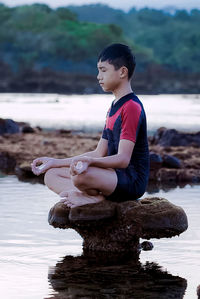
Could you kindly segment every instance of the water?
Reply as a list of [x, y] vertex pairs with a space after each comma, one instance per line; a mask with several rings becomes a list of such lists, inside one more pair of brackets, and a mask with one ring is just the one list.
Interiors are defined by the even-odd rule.
[[[1, 297], [8, 299], [14, 298], [21, 299], [54, 298], [55, 291], [48, 280], [48, 273], [51, 273], [58, 262], [62, 262], [64, 257], [70, 255], [76, 256], [81, 254], [82, 250], [82, 241], [79, 235], [72, 230], [63, 230], [55, 229], [48, 225], [47, 218], [49, 209], [58, 201], [58, 196], [49, 190], [44, 185], [19, 182], [15, 176], [2, 176], [0, 179], [0, 208], [1, 212], [0, 227], [0, 265], [1, 269], [0, 276], [0, 283]], [[186, 187], [173, 189], [167, 192], [161, 191], [152, 195], [147, 194], [143, 195], [165, 197], [175, 204], [182, 206], [187, 214], [189, 222], [189, 229], [178, 237], [170, 239], [151, 240], [154, 245], [154, 249], [149, 252], [142, 252], [140, 256], [140, 262], [144, 265], [147, 261], [156, 263], [173, 276], [178, 276], [183, 279], [187, 279], [187, 288], [184, 299], [191, 299], [196, 298], [196, 288], [200, 283], [199, 268], [200, 270], [200, 220], [199, 216], [200, 206], [200, 200], [199, 195], [200, 189], [200, 185], [191, 186], [187, 185]], [[106, 298], [116, 298], [111, 296]], [[87, 298], [96, 298], [92, 296]]]
[[70, 254], [75, 255], [81, 253], [81, 238], [73, 231], [56, 230], [49, 226], [47, 221], [47, 217], [50, 207], [54, 205], [58, 199], [56, 195], [48, 190], [45, 186], [39, 184], [35, 185], [19, 182], [15, 176], [8, 176], [0, 178], [0, 188], [1, 192], [0, 197], [1, 214], [0, 227], [0, 263], [1, 267], [0, 278], [0, 282], [1, 298], [11, 299], [15, 298], [20, 299], [35, 299], [43, 298], [48, 292], [49, 286], [47, 277], [49, 266], [54, 265], [57, 260], [63, 256]]
[[[0, 94], [0, 117], [5, 118], [11, 118], [17, 121], [25, 121], [34, 126], [38, 125], [44, 128], [62, 128], [84, 130], [89, 131], [96, 130], [94, 131], [102, 130], [105, 120], [106, 113], [113, 99], [113, 95], [71, 95], [71, 96], [52, 94]], [[162, 126], [169, 128], [174, 128], [186, 131], [200, 131], [200, 95], [142, 95], [138, 97], [143, 102], [147, 116], [149, 134], [153, 132], [158, 128]]]

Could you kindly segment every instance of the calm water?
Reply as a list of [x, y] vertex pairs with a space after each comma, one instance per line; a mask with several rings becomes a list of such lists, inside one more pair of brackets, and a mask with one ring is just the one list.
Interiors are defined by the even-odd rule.
[[[56, 294], [48, 280], [48, 273], [51, 273], [58, 262], [62, 262], [63, 258], [68, 255], [76, 256], [81, 254], [82, 250], [81, 246], [82, 242], [80, 236], [72, 230], [63, 230], [55, 229], [48, 225], [47, 218], [49, 209], [58, 201], [58, 196], [49, 190], [45, 186], [38, 184], [34, 185], [29, 183], [19, 182], [15, 176], [6, 176], [0, 178], [0, 208], [1, 212], [0, 225], [0, 236], [1, 240], [0, 245], [0, 282], [1, 298], [11, 299], [9, 298], [25, 299], [54, 298], [53, 294]], [[200, 185], [192, 186], [187, 185], [186, 187], [173, 189], [167, 192], [160, 191], [159, 193], [148, 195], [165, 197], [174, 203], [183, 207], [187, 214], [189, 222], [189, 229], [179, 237], [175, 237], [171, 239], [151, 240], [154, 245], [154, 250], [147, 252], [142, 252], [140, 256], [140, 262], [144, 265], [147, 261], [156, 263], [173, 276], [178, 276], [183, 279], [187, 279], [187, 289], [184, 298], [191, 299], [196, 298], [196, 288], [200, 283], [199, 268], [200, 270], [200, 219], [199, 215], [200, 207]], [[102, 298], [116, 298], [111, 296]], [[68, 298], [77, 298], [75, 297], [65, 297]]]
[[[104, 123], [106, 113], [113, 99], [113, 95], [74, 95], [70, 96], [51, 94], [0, 94], [0, 117], [5, 118], [11, 118], [18, 121], [27, 121], [34, 126], [38, 125], [44, 128], [56, 128], [79, 129], [91, 131], [92, 130], [102, 130]], [[142, 95], [138, 97], [143, 103], [146, 111], [148, 124], [148, 129], [151, 133], [161, 126], [165, 126], [168, 128], [174, 128], [188, 131], [195, 130], [200, 130], [200, 95], [194, 95]]]
[[[1, 298], [10, 299], [23, 299], [60, 298], [55, 289], [55, 285], [48, 279], [58, 266], [63, 264], [63, 258], [70, 255], [79, 256], [82, 252], [82, 241], [79, 235], [72, 230], [58, 230], [48, 225], [47, 218], [49, 209], [58, 201], [58, 197], [43, 185], [20, 182], [15, 176], [0, 176], [0, 209], [1, 213], [0, 222], [0, 286]], [[11, 118], [18, 121], [27, 121], [34, 126], [39, 125], [45, 128], [65, 128], [91, 131], [91, 126], [95, 130], [101, 130], [103, 126], [106, 112], [113, 98], [111, 95], [70, 96], [37, 94], [0, 94], [0, 118]], [[172, 189], [167, 192], [161, 190], [154, 194], [144, 194], [150, 196], [162, 196], [176, 204], [182, 206], [188, 215], [189, 229], [179, 237], [175, 237], [171, 239], [151, 240], [155, 248], [149, 252], [141, 252], [140, 261], [143, 266], [148, 262], [157, 263], [162, 269], [170, 274], [174, 280], [177, 275], [183, 281], [187, 281], [187, 287], [184, 299], [191, 299], [196, 298], [196, 289], [200, 282], [200, 263], [200, 185], [192, 186], [188, 185], [183, 188]], [[159, 95], [155, 96], [140, 96], [147, 113], [149, 134], [161, 126], [189, 131], [200, 129], [200, 97], [196, 95]], [[95, 297], [95, 294], [84, 298], [120, 298], [112, 296], [113, 289], [105, 288], [103, 297]], [[82, 298], [80, 297], [72, 297], [72, 293], [76, 293], [80, 286], [78, 283], [69, 287], [68, 294], [63, 298]], [[119, 280], [115, 289], [116, 293], [123, 288], [123, 284]], [[181, 298], [176, 296], [169, 297], [166, 287], [162, 298]], [[142, 285], [145, 279], [141, 280], [136, 276], [136, 280]], [[150, 290], [148, 296], [141, 298], [158, 298], [150, 295]], [[129, 285], [136, 283], [130, 280]], [[85, 285], [89, 285], [89, 281], [85, 281]], [[133, 298], [139, 298], [136, 293]], [[124, 273], [128, 273], [125, 267]], [[158, 282], [157, 288], [161, 287]], [[104, 272], [105, 275], [110, 273]]]

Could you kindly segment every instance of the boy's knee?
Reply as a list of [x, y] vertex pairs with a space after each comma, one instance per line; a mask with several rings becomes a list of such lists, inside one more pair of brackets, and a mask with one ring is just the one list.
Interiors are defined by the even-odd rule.
[[55, 177], [56, 173], [56, 168], [52, 168], [48, 170], [47, 170], [44, 176], [44, 181], [45, 185], [49, 186], [48, 185], [52, 182], [53, 177]]
[[73, 176], [72, 175], [72, 179], [73, 183], [78, 189], [83, 190], [88, 187], [88, 177], [87, 173], [84, 173], [79, 175]]

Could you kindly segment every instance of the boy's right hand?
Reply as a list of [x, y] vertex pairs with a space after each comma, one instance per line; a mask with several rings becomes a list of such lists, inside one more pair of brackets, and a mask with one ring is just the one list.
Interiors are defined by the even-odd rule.
[[40, 157], [36, 159], [31, 163], [32, 171], [33, 173], [38, 176], [39, 175], [46, 172], [49, 169], [53, 167], [56, 167], [55, 159], [56, 161], [56, 159], [48, 157]]

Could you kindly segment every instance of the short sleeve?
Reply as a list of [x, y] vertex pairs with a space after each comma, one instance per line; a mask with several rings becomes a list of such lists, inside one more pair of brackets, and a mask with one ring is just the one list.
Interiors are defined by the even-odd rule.
[[108, 140], [107, 129], [106, 131], [107, 126], [106, 123], [107, 125], [107, 120], [109, 116], [109, 113], [111, 108], [110, 107], [108, 111], [107, 111], [105, 124], [102, 134], [102, 138]]
[[102, 138], [108, 140], [108, 138], [106, 128], [106, 124], [105, 124], [102, 134]]
[[120, 136], [120, 140], [123, 139], [129, 140], [135, 143], [137, 138], [137, 134], [140, 126], [142, 114], [142, 110], [141, 105], [131, 100], [124, 105], [121, 115], [122, 119], [121, 133]]

